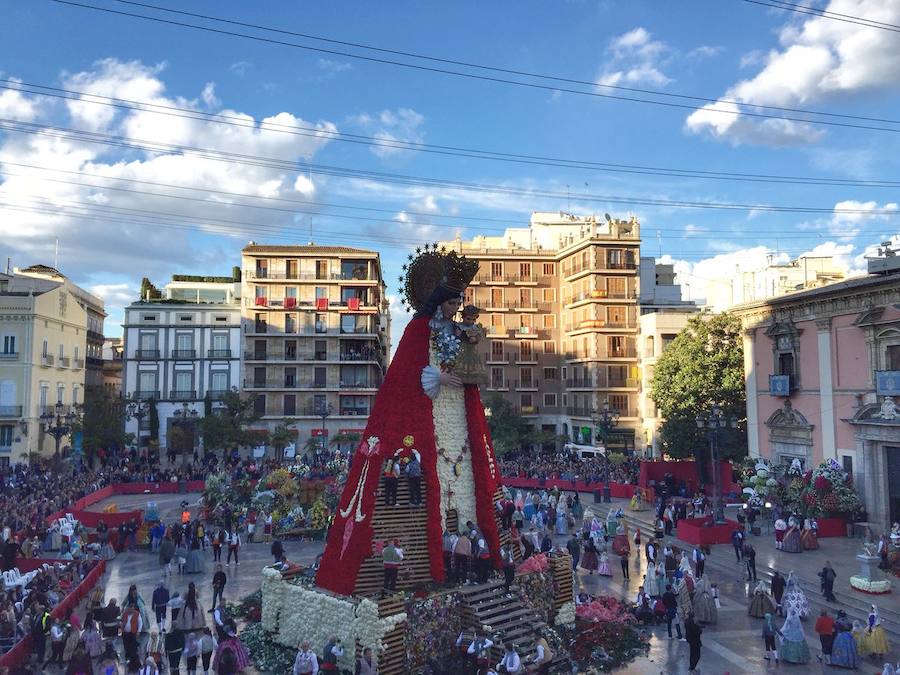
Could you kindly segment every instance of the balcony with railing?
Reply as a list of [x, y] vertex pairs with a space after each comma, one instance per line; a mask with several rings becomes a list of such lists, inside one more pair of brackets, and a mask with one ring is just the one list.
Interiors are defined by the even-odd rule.
[[231, 390], [225, 389], [210, 389], [205, 393], [210, 399], [215, 400], [220, 400]]
[[487, 390], [500, 391], [508, 391], [510, 387], [510, 381], [506, 379], [498, 380], [492, 379], [487, 386]]
[[509, 337], [510, 329], [504, 326], [496, 326], [492, 325], [485, 328], [486, 336], [490, 338], [505, 338]]
[[58, 367], [63, 368], [69, 368], [71, 364], [71, 360], [70, 357], [61, 356], [58, 360]]
[[515, 379], [514, 382], [514, 389], [517, 391], [525, 391], [532, 390], [537, 391], [540, 387], [540, 379], [523, 380]]
[[567, 406], [566, 410], [566, 414], [572, 417], [579, 417], [591, 419], [592, 409], [588, 407], [572, 406]]
[[208, 358], [226, 359], [230, 359], [232, 351], [231, 349], [209, 349], [207, 353], [208, 353]]
[[140, 360], [158, 360], [160, 357], [160, 349], [139, 349], [134, 352], [135, 359]]
[[540, 414], [540, 407], [536, 405], [523, 405], [521, 406], [514, 406], [513, 409], [516, 414], [523, 416], [537, 415]]
[[136, 390], [132, 393], [134, 398], [140, 400], [159, 399], [159, 390]]
[[597, 387], [592, 378], [572, 378], [566, 380], [565, 384], [567, 389], [592, 389]]
[[173, 390], [170, 390], [170, 399], [177, 401], [182, 401], [197, 400], [197, 394], [196, 390], [184, 390], [177, 389]]
[[0, 418], [18, 418], [22, 416], [23, 406], [19, 405], [0, 405]]
[[84, 359], [76, 358], [75, 357], [72, 361], [72, 367], [75, 369], [82, 369], [85, 367], [85, 363]]
[[42, 354], [40, 358], [40, 362], [41, 366], [49, 367], [54, 365], [54, 356], [51, 354]]
[[192, 349], [173, 349], [170, 356], [174, 359], [192, 359], [196, 358], [196, 350]]
[[345, 390], [377, 389], [381, 384], [377, 378], [368, 378], [370, 379], [365, 379], [349, 381], [341, 381], [339, 385], [340, 389]]

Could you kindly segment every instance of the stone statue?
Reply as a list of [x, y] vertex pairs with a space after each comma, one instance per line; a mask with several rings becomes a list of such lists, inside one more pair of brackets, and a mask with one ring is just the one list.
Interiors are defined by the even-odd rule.
[[885, 420], [893, 420], [900, 419], [900, 412], [898, 409], [891, 396], [885, 396], [878, 414], [878, 417]]
[[865, 554], [870, 557], [876, 557], [878, 556], [874, 553], [872, 544], [868, 542], [865, 542], [862, 547]]

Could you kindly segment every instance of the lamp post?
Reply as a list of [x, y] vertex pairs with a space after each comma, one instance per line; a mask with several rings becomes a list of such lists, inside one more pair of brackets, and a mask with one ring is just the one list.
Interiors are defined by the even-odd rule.
[[[183, 438], [187, 438], [188, 430], [192, 428], [200, 413], [185, 401], [181, 408], [173, 411], [173, 425], [182, 429], [184, 435]], [[186, 465], [186, 455], [185, 448], [182, 446], [182, 465]], [[193, 446], [193, 433], [191, 433], [192, 443]]]
[[737, 418], [733, 416], [726, 417], [719, 404], [714, 404], [708, 414], [699, 413], [695, 419], [698, 429], [706, 429], [710, 447], [713, 466], [713, 489], [714, 521], [717, 525], [725, 523], [724, 507], [721, 494], [719, 453], [720, 449], [720, 430], [729, 427], [736, 430], [738, 423]]
[[136, 438], [139, 451], [141, 442], [141, 427], [142, 421], [149, 413], [149, 407], [147, 403], [136, 398], [131, 398], [125, 408], [126, 420], [136, 419], [138, 423]]
[[78, 420], [78, 414], [75, 406], [67, 412], [63, 413], [64, 408], [64, 404], [58, 401], [53, 409], [47, 409], [41, 414], [40, 418], [44, 426], [44, 431], [52, 436], [55, 441], [55, 449], [54, 458], [58, 460], [60, 453], [60, 446], [62, 438], [70, 434], [73, 426]]
[[609, 492], [610, 472], [609, 450], [608, 441], [611, 430], [617, 425], [620, 417], [619, 412], [611, 408], [607, 399], [600, 410], [591, 410], [592, 421], [597, 429], [601, 432], [605, 448], [604, 477], [606, 484], [606, 488], [604, 491], [604, 502], [611, 503]]
[[321, 433], [321, 451], [324, 456], [327, 451], [327, 440], [326, 421], [333, 411], [333, 407], [331, 403], [327, 403], [327, 404], [319, 408], [318, 413], [322, 420]]

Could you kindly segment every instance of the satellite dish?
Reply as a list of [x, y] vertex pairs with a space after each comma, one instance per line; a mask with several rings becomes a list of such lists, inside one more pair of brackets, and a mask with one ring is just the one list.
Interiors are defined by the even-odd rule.
[[604, 216], [607, 222], [610, 223], [612, 222], [612, 219], [610, 215], [611, 214], [605, 213]]

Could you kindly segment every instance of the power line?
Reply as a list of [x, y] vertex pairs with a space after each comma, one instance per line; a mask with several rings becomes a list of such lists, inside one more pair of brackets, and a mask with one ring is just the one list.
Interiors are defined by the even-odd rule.
[[793, 12], [857, 25], [900, 33], [900, 25], [872, 20], [852, 15], [840, 13], [809, 6], [778, 0], [742, 0], [748, 3], [780, 9]]
[[[294, 161], [173, 144], [135, 139], [55, 126], [0, 118], [0, 127], [12, 131], [64, 138], [74, 138], [86, 142], [147, 151], [191, 154], [214, 161], [295, 171], [301, 167]], [[561, 199], [564, 194], [545, 190], [531, 190], [504, 186], [355, 169], [308, 163], [304, 167], [317, 174], [413, 186], [441, 187], [466, 191]], [[661, 206], [677, 208], [727, 210], [752, 210], [774, 212], [852, 214], [896, 216], [896, 211], [885, 209], [838, 209], [831, 207], [815, 207], [717, 202], [700, 202], [684, 200], [672, 200], [613, 195], [578, 195], [581, 201], [649, 206]]]
[[[366, 216], [355, 216], [317, 211], [233, 202], [211, 201], [205, 198], [152, 192], [115, 186], [99, 185], [69, 180], [43, 177], [39, 179], [85, 189], [104, 190], [167, 199], [175, 199], [200, 203], [209, 206], [249, 208], [293, 214], [298, 213], [316, 215], [341, 220], [348, 220], [378, 223], [397, 224], [463, 230], [495, 231], [502, 232], [508, 228], [468, 225], [446, 224], [411, 220], [399, 221], [395, 218], [378, 218]], [[729, 229], [708, 228], [702, 230], [701, 234], [728, 234], [730, 239], [745, 239], [756, 240], [760, 238], [759, 234], [740, 235]], [[116, 180], [163, 187], [179, 187], [173, 185], [119, 178], [114, 178], [70, 171], [64, 171], [88, 178]], [[821, 234], [809, 233], [807, 234], [781, 235], [780, 239], [794, 240], [811, 239], [823, 239]], [[673, 228], [657, 227], [658, 232], [677, 234], [681, 238], [684, 234], [684, 228]], [[0, 175], [15, 178], [31, 178], [31, 174], [18, 174], [0, 170]], [[181, 185], [179, 189], [216, 193], [203, 188], [190, 188]], [[307, 206], [311, 203], [273, 198], [277, 201], [295, 202]], [[253, 197], [253, 195], [238, 193], [225, 193], [236, 196]], [[395, 210], [379, 209], [371, 209], [395, 213]], [[235, 221], [243, 225], [252, 224], [245, 221]], [[367, 207], [353, 207], [365, 211]], [[25, 165], [9, 163], [20, 167]], [[455, 216], [444, 216], [448, 218], [458, 218]], [[468, 220], [480, 220], [475, 217]]]
[[237, 116], [134, 100], [114, 98], [96, 94], [0, 78], [0, 88], [41, 96], [106, 106], [114, 108], [156, 114], [244, 128], [256, 131], [269, 131], [297, 136], [442, 155], [521, 164], [584, 170], [598, 170], [606, 172], [684, 178], [805, 185], [822, 185], [848, 187], [900, 187], [899, 181], [861, 180], [769, 174], [752, 174], [602, 162], [503, 152], [471, 148], [380, 138], [314, 127], [281, 124], [267, 121], [257, 126], [256, 121]]
[[[214, 33], [232, 37], [238, 37], [266, 43], [424, 71], [503, 84], [519, 86], [545, 91], [569, 93], [599, 98], [657, 105], [671, 108], [697, 110], [696, 105], [575, 89], [510, 79], [404, 62], [346, 52], [216, 28], [91, 5], [71, 0], [50, 0], [55, 3]], [[709, 112], [740, 116], [783, 120], [811, 124], [876, 131], [899, 132], [898, 128], [831, 121], [722, 108], [704, 108]], [[745, 102], [724, 100], [634, 89], [652, 95], [752, 107], [758, 109], [771, 109], [841, 119], [875, 120], [893, 124], [900, 123], [894, 120], [881, 120], [850, 115], [762, 105]], [[523, 73], [523, 75], [559, 81], [576, 81], [559, 77]], [[471, 66], [499, 72], [515, 72], [487, 66]], [[595, 82], [577, 81], [595, 88], [602, 86]], [[165, 8], [157, 8], [162, 11], [179, 12]]]

